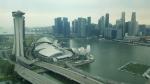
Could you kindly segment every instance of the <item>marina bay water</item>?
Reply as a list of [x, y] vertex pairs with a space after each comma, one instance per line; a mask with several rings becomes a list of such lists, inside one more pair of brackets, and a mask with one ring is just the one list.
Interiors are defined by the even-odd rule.
[[148, 80], [140, 76], [134, 75], [130, 73], [121, 71], [120, 72], [119, 68], [129, 62], [137, 62], [143, 64], [150, 65], [150, 47], [142, 46], [127, 45], [127, 44], [110, 41], [106, 40], [88, 39], [70, 39], [68, 40], [66, 39], [61, 40], [67, 43], [66, 46], [73, 48], [86, 47], [87, 44], [91, 45], [91, 52], [94, 56], [95, 58], [95, 62], [91, 63], [91, 64], [78, 67], [79, 68], [87, 72], [88, 72], [93, 75], [102, 77], [108, 79], [117, 81], [121, 82], [125, 82], [133, 84], [146, 84], [144, 83]]

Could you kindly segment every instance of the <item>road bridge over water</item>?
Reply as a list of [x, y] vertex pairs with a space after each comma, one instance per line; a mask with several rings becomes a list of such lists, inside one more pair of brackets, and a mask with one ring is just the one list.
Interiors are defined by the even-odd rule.
[[33, 64], [35, 64], [35, 65], [46, 69], [61, 75], [66, 77], [70, 79], [71, 80], [73, 80], [81, 84], [103, 84], [103, 83], [88, 76], [74, 71], [69, 69], [58, 66], [57, 65], [51, 64], [44, 62], [38, 62]]

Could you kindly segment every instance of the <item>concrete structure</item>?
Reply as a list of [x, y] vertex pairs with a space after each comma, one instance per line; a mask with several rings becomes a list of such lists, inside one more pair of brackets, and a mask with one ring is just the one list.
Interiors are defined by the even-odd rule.
[[42, 67], [48, 70], [52, 71], [56, 73], [64, 76], [81, 84], [103, 84], [103, 83], [88, 76], [83, 74], [81, 74], [72, 70], [63, 68], [55, 65], [44, 62], [37, 62], [39, 63], [35, 63], [35, 65]]
[[24, 39], [25, 31], [24, 33], [25, 24], [25, 20], [24, 22], [25, 17], [22, 15], [26, 14], [20, 11], [15, 11], [17, 12], [12, 12], [12, 16], [14, 17], [14, 27], [15, 37], [14, 42], [13, 55], [14, 53], [16, 57], [23, 56], [24, 58]]
[[30, 83], [35, 84], [58, 84], [52, 80], [50, 80], [50, 79], [39, 74], [33, 71], [31, 71], [31, 70], [24, 67], [18, 64], [16, 64], [15, 67], [15, 71], [22, 77], [30, 82]]

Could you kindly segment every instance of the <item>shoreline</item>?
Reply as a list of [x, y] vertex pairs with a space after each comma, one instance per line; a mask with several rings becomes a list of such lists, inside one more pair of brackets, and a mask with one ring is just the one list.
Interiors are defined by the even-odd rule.
[[128, 45], [139, 46], [143, 46], [150, 47], [150, 43], [138, 42], [129, 42], [122, 40], [112, 40], [103, 38], [93, 37], [85, 37], [87, 38], [83, 37], [71, 37], [67, 38], [61, 37], [63, 38], [57, 37], [55, 38], [58, 39], [85, 39], [90, 40], [95, 39], [101, 41], [110, 41], [114, 42], [123, 43]]

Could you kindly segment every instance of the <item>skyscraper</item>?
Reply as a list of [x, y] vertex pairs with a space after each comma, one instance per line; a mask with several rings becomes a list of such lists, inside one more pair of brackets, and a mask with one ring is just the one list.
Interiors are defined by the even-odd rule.
[[55, 18], [55, 23], [53, 31], [54, 31], [54, 35], [57, 37], [69, 37], [70, 35], [70, 23], [68, 22], [68, 18], [64, 17], [63, 18], [61, 17], [57, 17], [59, 18]]
[[22, 15], [26, 14], [20, 11], [15, 11], [17, 12], [12, 12], [12, 16], [14, 17], [14, 27], [15, 37], [14, 41], [16, 42], [14, 42], [13, 55], [14, 53], [16, 57], [20, 56], [24, 56], [24, 39], [25, 31], [24, 32], [25, 25], [25, 19], [24, 21], [25, 17]]
[[64, 37], [69, 37], [70, 35], [70, 22], [68, 22], [68, 18], [64, 17], [63, 18], [62, 23], [63, 21], [63, 26], [62, 30]]
[[100, 35], [104, 36], [105, 23], [105, 17], [103, 16], [99, 19], [98, 24], [100, 32]]
[[72, 32], [75, 34], [77, 34], [78, 30], [78, 20], [76, 19], [72, 21]]
[[80, 33], [80, 37], [86, 37], [86, 32], [87, 22], [85, 18], [78, 18], [79, 22]]
[[81, 32], [79, 19], [76, 19], [72, 21], [72, 23], [73, 35], [74, 36], [80, 37], [82, 35], [80, 34]]
[[116, 23], [117, 35], [116, 39], [123, 39], [123, 20], [121, 19], [117, 20], [116, 19]]
[[131, 18], [131, 25], [130, 26], [128, 35], [131, 36], [136, 36], [138, 32], [138, 22], [136, 20], [136, 14], [137, 13], [133, 12]]
[[72, 21], [72, 27], [74, 35], [78, 37], [86, 37], [91, 35], [91, 31], [92, 27], [90, 26], [92, 26], [91, 21], [91, 17], [84, 18], [80, 17], [79, 18]]
[[91, 17], [87, 17], [87, 22], [89, 26], [91, 23]]
[[122, 12], [121, 17], [121, 19], [117, 20], [116, 19], [116, 24], [117, 34], [117, 38], [115, 39], [123, 39], [125, 35], [125, 12]]
[[109, 13], [106, 13], [105, 20], [105, 28], [108, 28], [109, 26]]
[[56, 36], [60, 36], [58, 35], [62, 34], [62, 24], [61, 17], [57, 17], [59, 18], [55, 18], [54, 31], [53, 29], [54, 32], [55, 37]]
[[122, 37], [126, 36], [125, 35], [125, 12], [122, 12], [122, 18], [121, 16], [122, 24]]
[[86, 30], [86, 34], [87, 38], [89, 36], [91, 36], [91, 17], [87, 17], [87, 25]]

